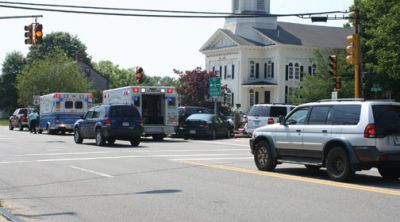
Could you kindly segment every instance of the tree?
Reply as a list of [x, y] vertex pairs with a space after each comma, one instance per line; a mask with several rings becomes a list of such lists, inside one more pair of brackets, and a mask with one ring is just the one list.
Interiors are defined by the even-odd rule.
[[42, 44], [30, 47], [30, 50], [26, 58], [30, 61], [37, 59], [41, 59], [45, 58], [48, 54], [52, 52], [56, 49], [62, 49], [67, 55], [69, 57], [74, 60], [79, 60], [89, 64], [91, 63], [91, 59], [88, 55], [86, 51], [86, 46], [79, 40], [77, 36], [72, 36], [68, 33], [64, 32], [55, 32], [48, 34], [43, 37]]
[[208, 72], [207, 70], [203, 70], [199, 67], [191, 71], [181, 72], [183, 71], [173, 70], [179, 77], [177, 85], [177, 91], [182, 97], [181, 101], [181, 105], [187, 105], [206, 106], [208, 105], [209, 89], [209, 78], [215, 76], [215, 72]]
[[87, 92], [89, 88], [89, 84], [77, 63], [76, 63], [61, 50], [59, 49], [48, 53], [44, 59], [34, 60], [25, 67], [21, 75], [17, 77], [18, 101], [21, 105], [31, 105], [33, 96], [47, 94], [55, 92]]
[[16, 98], [18, 98], [16, 86], [15, 88], [17, 76], [21, 74], [24, 67], [26, 63], [24, 56], [19, 52], [13, 52], [8, 54], [7, 55], [2, 66], [2, 74], [0, 77], [0, 106], [5, 112], [10, 113], [16, 109], [18, 105]]
[[342, 82], [342, 89], [338, 93], [339, 98], [354, 98], [354, 72], [352, 67], [346, 63], [345, 59], [345, 55], [343, 51], [339, 52], [326, 52], [316, 51], [313, 60], [315, 60], [317, 65], [316, 72], [315, 76], [307, 74], [304, 75], [304, 79], [300, 84], [300, 88], [294, 89], [294, 96], [289, 98], [289, 103], [296, 104], [300, 104], [310, 102], [314, 102], [323, 99], [327, 99], [331, 98], [331, 93], [333, 90], [333, 76], [329, 72], [329, 54], [336, 54], [338, 63], [338, 73], [341, 78]]
[[[392, 92], [392, 97], [400, 100], [400, 88], [398, 87], [400, 83], [400, 28], [400, 2], [397, 0], [364, 0], [358, 2], [361, 20], [360, 20], [362, 29], [361, 33], [362, 37], [362, 50], [363, 62], [365, 65], [365, 71], [367, 74], [367, 80], [366, 85], [368, 89], [370, 88], [371, 84], [378, 83], [385, 89]], [[369, 93], [370, 89], [364, 92]]]

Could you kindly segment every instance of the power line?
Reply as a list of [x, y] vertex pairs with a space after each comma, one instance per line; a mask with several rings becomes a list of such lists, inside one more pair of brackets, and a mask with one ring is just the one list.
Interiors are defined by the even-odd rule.
[[[9, 8], [28, 10], [47, 11], [51, 12], [72, 13], [80, 14], [99, 15], [117, 16], [138, 17], [147, 17], [170, 18], [239, 18], [270, 17], [277, 17], [300, 16], [306, 16], [326, 14], [341, 13], [346, 13], [341, 11], [314, 12], [308, 13], [286, 14], [237, 14], [221, 13], [224, 15], [218, 15], [217, 16], [218, 12], [204, 12], [182, 11], [161, 10], [139, 9], [116, 8], [98, 7], [85, 6], [63, 5], [47, 4], [25, 3], [8, 2], [0, 1], [0, 7]], [[16, 4], [31, 5], [40, 5], [48, 7], [62, 7], [85, 8], [113, 10], [122, 10], [131, 11], [133, 10], [147, 12], [153, 11], [151, 12], [177, 13], [185, 13], [189, 14], [192, 13], [213, 14], [217, 15], [193, 15], [153, 14], [133, 14], [121, 13], [99, 12], [88, 11], [70, 10], [55, 9], [45, 8], [32, 7], [20, 6], [15, 6]], [[12, 5], [3, 5], [5, 4], [14, 4]]]

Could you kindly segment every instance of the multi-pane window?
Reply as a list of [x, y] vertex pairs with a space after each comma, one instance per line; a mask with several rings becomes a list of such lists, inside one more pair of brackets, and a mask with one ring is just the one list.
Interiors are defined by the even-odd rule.
[[272, 79], [273, 77], [272, 63], [273, 62], [269, 61], [268, 62], [266, 65], [266, 78], [268, 79]]
[[288, 80], [300, 80], [301, 75], [300, 71], [301, 72], [300, 64], [298, 63], [292, 64], [294, 63], [289, 63], [288, 67], [287, 65], [288, 70], [288, 74], [287, 76]]
[[295, 63], [294, 70], [294, 76], [295, 80], [299, 80], [300, 78], [300, 67], [298, 63]]
[[315, 64], [313, 64], [311, 70], [311, 75], [316, 76], [317, 69], [317, 65]]
[[234, 0], [234, 4], [233, 7], [236, 12], [239, 8], [239, 0]]
[[255, 78], [255, 62], [254, 61], [250, 61], [250, 78]]
[[288, 68], [288, 76], [289, 80], [292, 79], [294, 79], [293, 71], [294, 71], [293, 63], [289, 63]]
[[250, 94], [250, 100], [249, 98], [250, 102], [249, 105], [252, 106], [255, 104], [255, 95], [254, 90], [250, 90], [249, 96]]
[[260, 11], [264, 11], [265, 9], [265, 0], [257, 0], [257, 10]]

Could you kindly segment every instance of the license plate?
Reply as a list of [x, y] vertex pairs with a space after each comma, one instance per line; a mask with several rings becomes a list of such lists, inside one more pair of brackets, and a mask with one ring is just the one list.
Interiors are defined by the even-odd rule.
[[125, 126], [130, 126], [129, 122], [123, 122], [122, 125]]
[[196, 131], [194, 130], [190, 130], [189, 133], [192, 134], [196, 134]]
[[254, 121], [254, 125], [258, 126], [260, 123], [260, 121]]
[[395, 145], [400, 145], [400, 136], [396, 136], [395, 138], [394, 136], [394, 141]]

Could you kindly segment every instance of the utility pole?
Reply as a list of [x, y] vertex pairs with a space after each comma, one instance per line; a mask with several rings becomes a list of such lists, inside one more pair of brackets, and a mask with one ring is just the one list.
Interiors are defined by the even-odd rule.
[[355, 90], [354, 92], [355, 98], [360, 98], [360, 74], [361, 48], [359, 34], [359, 11], [357, 3], [357, 0], [354, 0], [355, 14], [355, 34], [359, 37], [355, 39], [357, 47], [355, 47], [356, 52], [354, 52], [358, 55], [356, 56], [355, 57], [356, 60], [354, 65], [355, 67]]

